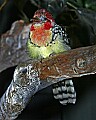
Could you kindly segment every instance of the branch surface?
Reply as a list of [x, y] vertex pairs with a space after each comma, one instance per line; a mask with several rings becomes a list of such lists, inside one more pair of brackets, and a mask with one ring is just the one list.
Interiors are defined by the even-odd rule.
[[[45, 59], [41, 61], [34, 62], [34, 66], [38, 68], [35, 69], [38, 69], [40, 77], [42, 80], [48, 78], [55, 78], [62, 77], [66, 79], [67, 78], [78, 77], [91, 74], [95, 74], [96, 72], [96, 45], [92, 46], [91, 46], [74, 49], [67, 52], [62, 53], [54, 56], [52, 56], [48, 59]], [[31, 24], [25, 24], [24, 21], [20, 20], [13, 23], [11, 29], [1, 36], [0, 43], [0, 72], [8, 68], [13, 66], [18, 65], [21, 63], [25, 63], [30, 59], [27, 53], [26, 47], [26, 43], [29, 36], [29, 32]], [[33, 60], [32, 61], [33, 63]]]
[[12, 24], [11, 29], [1, 36], [0, 41], [0, 72], [8, 68], [19, 64], [26, 61], [26, 60], [30, 59], [27, 54], [26, 45], [27, 40], [29, 36], [30, 24], [27, 25], [23, 22], [25, 21], [19, 20], [21, 21], [17, 21]]
[[18, 117], [19, 114], [21, 113], [28, 103], [30, 99], [35, 93], [44, 88], [45, 88], [50, 85], [63, 80], [66, 79], [74, 77], [79, 77], [85, 75], [91, 74], [95, 74], [96, 72], [96, 45], [88, 47], [84, 48], [81, 48], [75, 49], [65, 53], [59, 54], [55, 56], [50, 57], [50, 59], [45, 59], [41, 61], [36, 61], [30, 62], [26, 61], [26, 63], [20, 64], [19, 64], [15, 70], [12, 82], [11, 83], [4, 94], [3, 95], [0, 99], [0, 119], [9, 120], [9, 119], [12, 120]]
[[49, 78], [66, 78], [64, 79], [75, 77], [80, 77], [86, 75], [95, 74], [96, 72], [96, 45], [92, 46], [91, 46], [79, 48], [71, 50], [67, 52], [62, 53], [54, 56], [50, 57], [50, 59], [45, 59], [35, 64], [38, 64], [36, 65], [39, 72], [40, 78], [44, 80], [44, 79]]
[[27, 54], [26, 49], [26, 42], [29, 36], [30, 24], [29, 25], [25, 25], [23, 21], [18, 21], [14, 23], [13, 24], [10, 30], [1, 36], [0, 43], [0, 72], [10, 67], [17, 65], [17, 67], [15, 70], [12, 82], [9, 86], [6, 91], [0, 99], [0, 119], [4, 120], [8, 120], [8, 119], [12, 120], [17, 118], [20, 113], [21, 113], [28, 103], [30, 99], [35, 93], [44, 88], [45, 88], [50, 85], [68, 78], [79, 77], [86, 75], [95, 74], [96, 72], [96, 45], [92, 46], [84, 47], [75, 49], [62, 53], [52, 56], [49, 57], [51, 58], [36, 61], [30, 60], [30, 59]]

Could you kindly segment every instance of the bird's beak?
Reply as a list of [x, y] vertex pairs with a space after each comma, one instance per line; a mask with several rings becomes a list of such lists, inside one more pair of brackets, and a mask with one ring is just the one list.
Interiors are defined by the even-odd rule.
[[34, 17], [29, 21], [36, 23], [40, 22], [40, 19], [38, 17]]

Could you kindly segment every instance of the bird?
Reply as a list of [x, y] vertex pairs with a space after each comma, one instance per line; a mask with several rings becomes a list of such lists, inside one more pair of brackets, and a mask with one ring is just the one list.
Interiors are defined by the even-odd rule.
[[[27, 50], [30, 57], [34, 59], [44, 59], [49, 57], [60, 53], [63, 52], [67, 51], [71, 49], [68, 35], [66, 30], [66, 26], [63, 26], [63, 27], [57, 24], [56, 23], [51, 13], [44, 9], [38, 9], [34, 14], [32, 19], [32, 23], [30, 28], [29, 37], [29, 38], [27, 42]], [[73, 83], [74, 82], [70, 79], [66, 80], [64, 80], [60, 82], [56, 83], [52, 85], [52, 89], [53, 95], [55, 99], [59, 100], [59, 102], [63, 105], [68, 105], [66, 104], [71, 103], [75, 104], [76, 102], [76, 92]]]

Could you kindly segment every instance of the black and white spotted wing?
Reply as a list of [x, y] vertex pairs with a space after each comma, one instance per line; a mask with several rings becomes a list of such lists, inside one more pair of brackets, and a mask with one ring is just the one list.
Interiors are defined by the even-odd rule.
[[[58, 99], [61, 104], [66, 105], [68, 103], [73, 103], [73, 105], [76, 101], [76, 94], [72, 80], [64, 80], [64, 81], [57, 83], [53, 85], [53, 94], [55, 99]], [[62, 28], [62, 27], [56, 24], [55, 24], [53, 28], [52, 29], [52, 34], [53, 32], [52, 37], [52, 41], [55, 41], [57, 37], [60, 37], [59, 41], [60, 40], [62, 42], [64, 43], [62, 44], [69, 46], [70, 48], [70, 43], [67, 32], [66, 31], [66, 27]]]
[[61, 39], [63, 43], [67, 45], [70, 45], [70, 43], [68, 35], [66, 31], [66, 27], [62, 27], [56, 24], [55, 24], [53, 28], [52, 29], [52, 41], [56, 40], [57, 37], [60, 37], [60, 41]]

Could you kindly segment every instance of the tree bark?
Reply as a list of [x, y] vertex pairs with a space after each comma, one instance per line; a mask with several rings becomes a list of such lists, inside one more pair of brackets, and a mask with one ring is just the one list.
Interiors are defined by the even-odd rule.
[[23, 21], [18, 21], [14, 23], [13, 24], [10, 30], [1, 36], [0, 43], [0, 72], [10, 67], [17, 65], [17, 66], [14, 73], [13, 79], [11, 83], [6, 91], [3, 95], [0, 100], [0, 119], [9, 120], [11, 120], [17, 118], [18, 116], [26, 106], [30, 99], [32, 95], [33, 95], [40, 90], [50, 85], [63, 80], [75, 77], [80, 77], [86, 75], [95, 74], [96, 72], [96, 45], [85, 47], [75, 49], [49, 57], [48, 59], [44, 59], [35, 61], [29, 58], [26, 51], [26, 43], [29, 36], [30, 24], [26, 25]]

